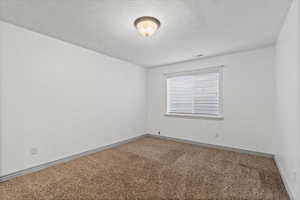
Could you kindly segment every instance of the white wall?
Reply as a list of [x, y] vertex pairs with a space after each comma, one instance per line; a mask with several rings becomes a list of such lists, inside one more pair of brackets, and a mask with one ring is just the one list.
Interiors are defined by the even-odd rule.
[[[143, 68], [106, 56], [36, 33], [0, 21], [0, 46], [1, 122], [1, 175], [5, 175], [19, 170], [95, 148], [142, 134], [144, 130], [145, 120], [146, 73]], [[29, 153], [31, 148], [38, 148], [38, 154], [33, 156]]]
[[[276, 157], [286, 181], [294, 196], [296, 195], [296, 191], [299, 192], [298, 196], [294, 199], [300, 199], [300, 185], [299, 183], [300, 179], [299, 174], [300, 176], [300, 133], [299, 126], [300, 120], [299, 116], [300, 110], [300, 85], [300, 70], [299, 57], [300, 53], [299, 48], [300, 38], [299, 23], [299, 0], [294, 0], [287, 17], [277, 42], [276, 51], [276, 68], [275, 73], [277, 100], [276, 106], [277, 110], [276, 133], [275, 141], [276, 153]], [[298, 184], [296, 177], [298, 173]]]
[[[262, 49], [223, 56], [188, 62], [150, 69], [148, 72], [148, 100], [147, 131], [155, 135], [160, 130], [162, 135], [207, 143], [227, 146], [268, 153], [273, 153], [271, 141], [273, 136], [274, 104], [274, 98], [275, 94], [273, 74], [274, 66], [274, 47], [271, 47]], [[218, 120], [198, 118], [188, 118], [170, 117], [164, 116], [165, 110], [165, 79], [163, 73], [195, 69], [218, 66], [219, 65], [225, 65], [224, 70], [224, 120]], [[215, 137], [217, 133], [220, 137]]]

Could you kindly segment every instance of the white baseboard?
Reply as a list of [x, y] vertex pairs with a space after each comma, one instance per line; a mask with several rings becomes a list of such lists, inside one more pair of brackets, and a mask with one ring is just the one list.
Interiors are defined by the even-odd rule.
[[197, 145], [205, 147], [214, 148], [222, 150], [231, 151], [240, 153], [244, 153], [254, 155], [262, 156], [264, 157], [273, 158], [274, 161], [279, 171], [281, 178], [288, 193], [290, 200], [295, 200], [295, 199], [291, 190], [288, 183], [287, 179], [284, 174], [282, 169], [276, 156], [272, 154], [262, 153], [260, 152], [252, 151], [241, 149], [229, 147], [217, 145], [204, 143], [192, 141], [190, 140], [181, 139], [170, 137], [158, 135], [150, 134], [146, 134], [146, 136], [148, 136], [162, 139], [169, 140], [177, 142], [181, 142], [191, 144]]
[[288, 180], [286, 176], [285, 177], [285, 173], [283, 173], [283, 168], [282, 168], [280, 163], [279, 160], [278, 161], [276, 154], [274, 157], [274, 160], [279, 171], [281, 178], [288, 193], [290, 200], [295, 200], [293, 193], [288, 183]]
[[49, 162], [36, 166], [26, 169], [15, 172], [7, 175], [1, 176], [0, 177], [0, 183], [17, 177], [32, 173], [52, 166], [70, 161], [78, 158], [84, 156], [98, 152], [108, 149], [116, 147], [123, 144], [126, 144], [133, 141], [137, 140], [141, 138], [146, 137], [146, 134], [143, 135], [135, 137], [125, 140], [108, 145], [100, 147], [96, 149], [91, 150], [77, 154], [60, 159], [53, 161]]
[[273, 154], [264, 153], [255, 151], [248, 150], [237, 148], [230, 147], [219, 145], [204, 143], [190, 140], [182, 139], [171, 137], [158, 135], [150, 134], [145, 134], [148, 136], [154, 137], [162, 139], [174, 141], [183, 143], [192, 144], [205, 147], [217, 149], [242, 153], [254, 155], [266, 157], [271, 158], [275, 157], [274, 156]]
[[273, 158], [279, 170], [281, 177], [291, 200], [295, 200], [292, 193], [290, 188], [286, 177], [284, 176], [282, 168], [279, 163], [276, 156], [270, 154], [252, 151], [235, 148], [222, 146], [218, 145], [204, 143], [188, 140], [175, 138], [171, 137], [155, 135], [151, 134], [143, 134], [143, 135], [135, 137], [125, 140], [108, 145], [99, 148], [84, 152], [67, 157], [40, 165], [30, 168], [22, 170], [3, 176], [0, 177], [0, 182], [3, 182], [11, 179], [38, 171], [59, 164], [67, 162], [71, 160], [73, 160], [83, 156], [98, 152], [108, 149], [116, 147], [123, 144], [126, 144], [133, 141], [146, 137], [154, 137], [162, 139], [168, 140], [185, 143], [197, 145], [206, 147], [219, 149], [224, 150], [250, 154], [255, 155]]

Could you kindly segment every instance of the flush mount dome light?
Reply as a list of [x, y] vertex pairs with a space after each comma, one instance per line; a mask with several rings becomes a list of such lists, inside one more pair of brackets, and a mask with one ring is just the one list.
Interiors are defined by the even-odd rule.
[[145, 17], [141, 17], [135, 20], [134, 24], [136, 28], [140, 34], [146, 37], [150, 36], [156, 32], [159, 28], [160, 26], [160, 21], [157, 19], [153, 17], [147, 16], [143, 16]]

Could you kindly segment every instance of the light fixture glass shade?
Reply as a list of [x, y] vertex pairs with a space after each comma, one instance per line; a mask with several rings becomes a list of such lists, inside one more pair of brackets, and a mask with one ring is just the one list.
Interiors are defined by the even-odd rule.
[[153, 17], [144, 16], [146, 17], [141, 17], [135, 20], [134, 24], [136, 28], [140, 34], [146, 37], [153, 35], [159, 28], [160, 26], [160, 21]]

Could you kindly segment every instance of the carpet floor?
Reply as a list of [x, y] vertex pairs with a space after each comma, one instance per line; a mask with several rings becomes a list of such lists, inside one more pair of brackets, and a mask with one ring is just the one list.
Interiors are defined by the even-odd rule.
[[263, 157], [203, 147], [194, 145], [164, 140], [152, 137], [146, 137], [136, 141], [103, 151], [86, 156], [8, 181], [0, 183], [0, 200], [106, 200], [129, 199], [127, 200], [141, 199], [158, 200], [162, 199], [211, 200], [288, 200], [288, 197], [273, 159]]

